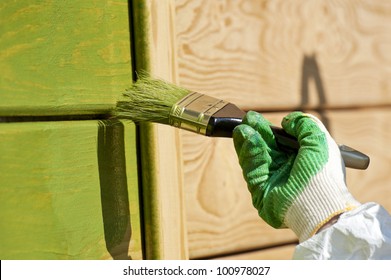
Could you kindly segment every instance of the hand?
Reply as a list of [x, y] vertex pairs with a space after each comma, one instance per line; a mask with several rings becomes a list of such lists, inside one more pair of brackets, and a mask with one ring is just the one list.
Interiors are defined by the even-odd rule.
[[255, 112], [247, 112], [242, 124], [236, 127], [233, 133], [234, 144], [244, 176], [251, 194], [254, 207], [258, 210], [259, 215], [269, 224], [275, 228], [289, 227], [295, 232], [301, 242], [307, 239], [317, 232], [320, 228], [335, 216], [352, 209], [360, 205], [349, 192], [345, 182], [343, 161], [338, 147], [322, 123], [314, 116], [300, 112], [295, 112], [288, 115], [282, 120], [282, 127], [287, 133], [297, 138], [300, 146], [297, 153], [287, 153], [280, 150], [277, 145], [268, 121], [262, 115]]

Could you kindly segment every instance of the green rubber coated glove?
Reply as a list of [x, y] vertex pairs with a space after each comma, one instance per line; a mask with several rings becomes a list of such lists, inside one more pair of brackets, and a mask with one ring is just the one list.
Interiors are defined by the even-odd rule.
[[314, 116], [300, 112], [294, 112], [286, 116], [282, 122], [283, 129], [289, 134], [297, 138], [300, 146], [297, 153], [287, 153], [280, 150], [277, 145], [268, 121], [261, 114], [254, 112], [248, 112], [240, 125], [235, 128], [233, 134], [234, 144], [245, 179], [252, 197], [253, 204], [259, 214], [267, 223], [275, 228], [283, 228], [288, 227], [293, 230], [301, 243], [309, 238], [331, 219], [337, 215], [355, 208], [361, 204], [352, 197], [346, 186], [343, 161], [338, 147], [322, 123]]

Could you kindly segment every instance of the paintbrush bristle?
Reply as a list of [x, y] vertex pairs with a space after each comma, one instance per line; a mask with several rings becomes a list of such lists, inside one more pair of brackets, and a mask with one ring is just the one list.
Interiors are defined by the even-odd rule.
[[183, 88], [159, 79], [155, 79], [145, 76], [140, 76], [138, 80], [128, 89], [124, 92], [121, 99], [117, 102], [117, 106], [114, 114], [119, 118], [123, 118], [130, 119], [135, 122], [156, 122], [166, 124], [168, 123], [168, 119], [172, 106], [190, 92], [189, 90]]

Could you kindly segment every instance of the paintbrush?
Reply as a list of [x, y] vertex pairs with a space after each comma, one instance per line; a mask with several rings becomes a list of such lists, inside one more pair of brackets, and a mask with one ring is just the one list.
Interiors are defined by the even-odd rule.
[[[152, 122], [164, 124], [183, 129], [207, 136], [214, 137], [232, 137], [233, 130], [237, 125], [241, 124], [246, 112], [240, 109], [234, 104], [203, 94], [189, 90], [162, 80], [150, 78], [145, 75], [141, 75], [135, 83], [126, 91], [118, 102], [114, 114], [116, 117], [130, 119], [135, 122]], [[358, 169], [366, 169], [369, 164], [369, 157], [362, 153], [344, 145], [339, 145], [340, 151], [346, 167]], [[299, 148], [299, 144], [296, 138], [288, 134], [281, 128], [274, 126], [270, 126], [274, 134], [279, 148], [286, 152], [296, 152]]]

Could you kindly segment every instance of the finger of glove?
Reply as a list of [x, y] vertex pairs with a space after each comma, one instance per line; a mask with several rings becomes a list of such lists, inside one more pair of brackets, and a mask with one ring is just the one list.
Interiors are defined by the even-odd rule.
[[272, 131], [270, 126], [271, 124], [267, 119], [263, 117], [263, 115], [253, 111], [249, 111], [244, 118], [242, 122], [244, 124], [246, 124], [250, 126], [260, 134], [268, 146], [272, 149], [277, 149], [277, 145], [275, 139], [274, 133]]
[[279, 149], [275, 136], [271, 128], [271, 123], [259, 113], [253, 111], [249, 111], [243, 120], [243, 123], [250, 126], [260, 134], [262, 138], [265, 142], [268, 147], [268, 152], [272, 160], [272, 161], [269, 167], [269, 172], [273, 172], [280, 168], [284, 164], [285, 164], [287, 159], [285, 153]]
[[[326, 127], [324, 125], [318, 118], [313, 115], [309, 114], [305, 114], [300, 112], [293, 112], [285, 118], [294, 118], [292, 119], [300, 118], [300, 114], [301, 114], [308, 128], [303, 128], [301, 133], [300, 131], [297, 137], [301, 147], [312, 148], [312, 150], [318, 149], [319, 153], [323, 153], [328, 159], [328, 161], [332, 161], [337, 170], [340, 168], [344, 169], [345, 167], [341, 154], [340, 150], [337, 144], [330, 134]], [[285, 130], [289, 133], [289, 127]], [[308, 125], [311, 121], [312, 125]], [[291, 121], [287, 120], [288, 124]], [[308, 132], [305, 130], [311, 130]], [[287, 124], [288, 127], [291, 126]], [[301, 138], [302, 140], [298, 139]]]
[[[286, 132], [296, 137], [298, 140], [300, 147], [295, 163], [295, 170], [307, 174], [306, 177], [315, 175], [319, 170], [325, 166], [328, 161], [336, 167], [342, 163], [338, 147], [321, 121], [312, 115], [299, 112], [293, 112], [284, 118], [282, 122], [282, 126]], [[341, 168], [336, 168], [334, 169], [338, 170]]]
[[321, 149], [327, 149], [327, 138], [331, 138], [327, 130], [321, 121], [314, 116], [310, 114], [306, 114], [301, 112], [294, 112], [289, 114], [283, 119], [281, 124], [284, 130], [289, 134], [297, 138], [300, 145], [300, 147], [317, 147]]
[[233, 134], [234, 146], [239, 159], [239, 162], [242, 168], [244, 177], [249, 186], [251, 194], [255, 191], [254, 187], [263, 185], [262, 184], [267, 180], [269, 172], [269, 168], [272, 161], [271, 157], [268, 152], [270, 150], [267, 144], [259, 133], [255, 129], [250, 126], [245, 124], [241, 124], [234, 129]]

